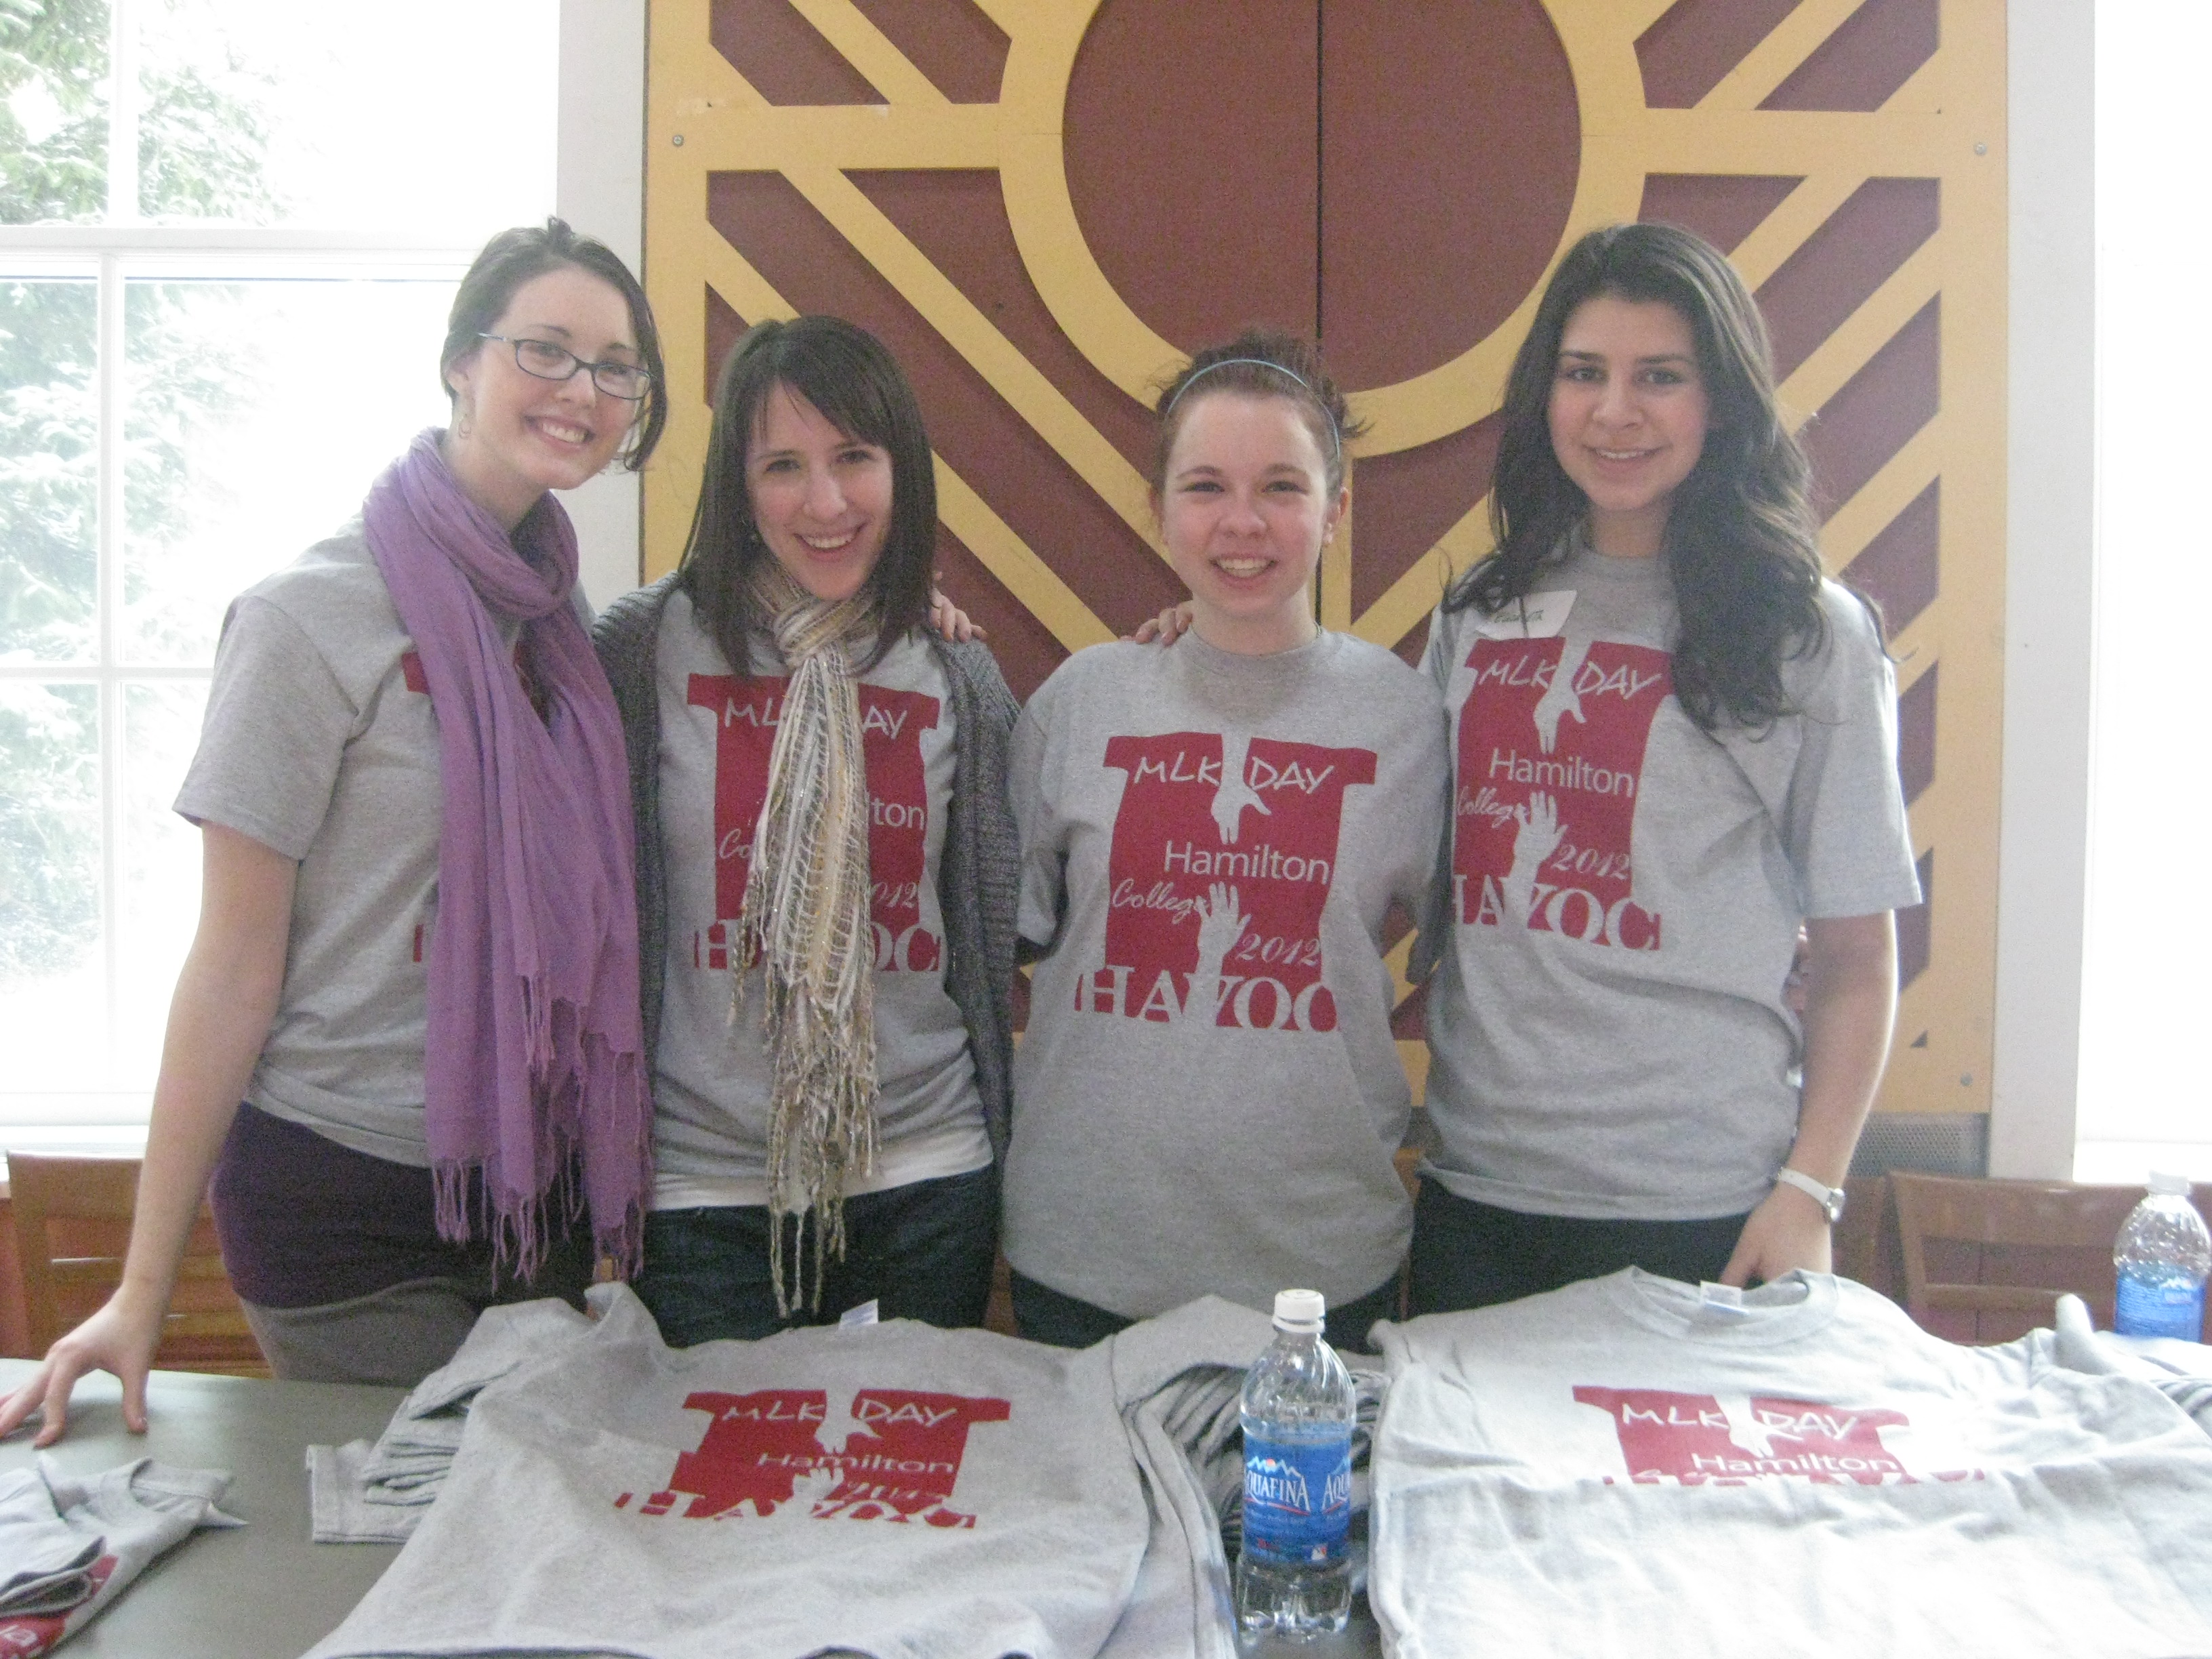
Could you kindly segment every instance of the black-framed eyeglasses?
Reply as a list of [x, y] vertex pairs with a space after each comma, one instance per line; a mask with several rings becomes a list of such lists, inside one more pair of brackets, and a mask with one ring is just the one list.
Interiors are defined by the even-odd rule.
[[627, 401], [640, 401], [647, 396], [653, 382], [650, 372], [639, 365], [615, 361], [587, 362], [556, 343], [527, 337], [506, 337], [483, 331], [478, 338], [511, 344], [518, 368], [535, 378], [558, 382], [567, 381], [580, 370], [588, 370], [595, 387], [606, 394]]

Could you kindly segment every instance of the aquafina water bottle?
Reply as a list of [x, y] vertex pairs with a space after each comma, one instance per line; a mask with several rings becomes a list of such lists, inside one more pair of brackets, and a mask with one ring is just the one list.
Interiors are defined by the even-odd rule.
[[1351, 1516], [1352, 1441], [1356, 1416], [1355, 1385], [1345, 1365], [1322, 1338], [1324, 1297], [1314, 1290], [1285, 1290], [1274, 1299], [1275, 1340], [1249, 1371], [1240, 1401], [1245, 1466], [1242, 1547], [1234, 1584], [1239, 1629], [1249, 1637], [1268, 1633], [1303, 1638], [1343, 1631], [1348, 1621], [1352, 1593], [1347, 1534]]
[[2124, 1334], [2203, 1340], [2204, 1291], [2208, 1272], [2212, 1272], [2212, 1236], [2189, 1197], [2191, 1183], [2185, 1176], [2154, 1172], [2148, 1176], [2147, 1195], [2130, 1214], [2119, 1232], [2113, 1255], [2117, 1273], [2115, 1329]]

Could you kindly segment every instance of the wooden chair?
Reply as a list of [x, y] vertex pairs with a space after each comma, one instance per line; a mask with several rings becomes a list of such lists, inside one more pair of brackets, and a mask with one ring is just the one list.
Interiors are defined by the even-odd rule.
[[[2053, 1321], [2057, 1297], [2069, 1291], [2083, 1297], [2100, 1328], [2111, 1324], [2114, 1288], [2112, 1252], [2118, 1230], [2143, 1194], [2143, 1188], [2013, 1180], [1969, 1180], [1893, 1171], [1889, 1177], [1895, 1199], [1909, 1313], [1925, 1330], [1969, 1345], [2005, 1342]], [[2197, 1200], [2202, 1209], [2212, 1193]]]
[[[118, 1158], [49, 1156], [11, 1152], [7, 1163], [31, 1354], [42, 1355], [55, 1339], [97, 1310], [119, 1281], [135, 1201], [139, 1160]], [[210, 1216], [204, 1206], [188, 1245], [154, 1364], [166, 1369], [267, 1377], [270, 1372], [223, 1268]]]

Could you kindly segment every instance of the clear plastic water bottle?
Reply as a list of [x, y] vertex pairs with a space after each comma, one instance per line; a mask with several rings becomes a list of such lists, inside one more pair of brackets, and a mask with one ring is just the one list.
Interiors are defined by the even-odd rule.
[[2212, 1236], [2189, 1197], [2191, 1184], [2186, 1176], [2154, 1172], [2148, 1177], [2148, 1194], [2123, 1224], [2113, 1251], [2117, 1279], [2115, 1329], [2124, 1334], [2203, 1340], [2205, 1283], [2212, 1267]]
[[1352, 1441], [1356, 1416], [1355, 1383], [1340, 1359], [1322, 1339], [1324, 1297], [1314, 1290], [1285, 1290], [1277, 1295], [1274, 1309], [1275, 1340], [1249, 1372], [1240, 1401], [1245, 1466], [1242, 1550], [1234, 1582], [1239, 1630], [1249, 1638], [1267, 1633], [1306, 1638], [1345, 1630], [1352, 1594], [1347, 1534], [1351, 1515]]

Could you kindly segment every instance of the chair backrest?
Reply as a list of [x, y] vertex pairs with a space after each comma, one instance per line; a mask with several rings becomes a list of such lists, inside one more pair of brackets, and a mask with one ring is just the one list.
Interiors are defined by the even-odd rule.
[[[119, 1281], [135, 1202], [139, 1160], [109, 1157], [60, 1157], [12, 1152], [8, 1157], [10, 1196], [31, 1352], [42, 1355], [55, 1339], [97, 1310]], [[189, 1242], [155, 1363], [162, 1368], [266, 1376], [269, 1372], [222, 1266], [211, 1217], [204, 1206]]]
[[[2071, 1291], [2087, 1302], [2100, 1328], [2110, 1328], [2115, 1283], [2111, 1254], [2118, 1231], [2145, 1190], [2141, 1187], [2012, 1180], [1971, 1180], [1893, 1171], [1890, 1177], [1896, 1203], [1909, 1313], [1923, 1328], [1952, 1340], [1970, 1343], [2004, 1342], [2053, 1321], [2057, 1296]], [[2200, 1210], [2212, 1200], [2209, 1193], [2197, 1198]]]

